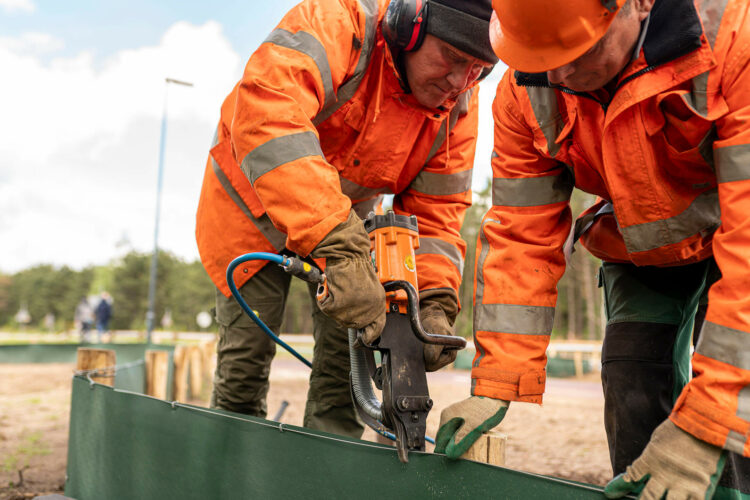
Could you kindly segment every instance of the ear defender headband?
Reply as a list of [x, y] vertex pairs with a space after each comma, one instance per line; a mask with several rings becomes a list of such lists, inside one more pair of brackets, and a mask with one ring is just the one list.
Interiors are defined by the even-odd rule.
[[421, 46], [426, 34], [427, 19], [429, 0], [391, 0], [382, 22], [382, 33], [387, 43], [393, 47], [404, 52], [415, 51]]

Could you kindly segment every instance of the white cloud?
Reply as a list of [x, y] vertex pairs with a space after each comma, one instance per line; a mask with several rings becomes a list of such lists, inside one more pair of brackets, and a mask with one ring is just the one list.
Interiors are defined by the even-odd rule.
[[72, 58], [54, 58], [45, 63], [38, 56], [61, 47], [61, 42], [42, 34], [27, 34], [16, 39], [0, 38], [0, 65], [5, 75], [0, 101], [4, 119], [0, 121], [0, 230], [0, 270], [13, 271], [41, 262], [80, 266], [107, 262], [116, 252], [115, 245], [126, 233], [137, 250], [152, 249], [160, 125], [167, 77], [190, 81], [194, 88], [169, 86], [169, 114], [162, 208], [160, 246], [187, 258], [197, 258], [193, 234], [195, 212], [207, 153], [219, 114], [219, 106], [241, 73], [243, 60], [234, 52], [217, 22], [196, 26], [181, 22], [170, 27], [158, 45], [122, 51], [103, 61], [94, 61], [92, 54], [84, 52]]
[[7, 37], [0, 37], [0, 47], [17, 54], [38, 55], [49, 53], [61, 50], [64, 46], [64, 41], [47, 33], [29, 32], [15, 38]]
[[8, 12], [19, 11], [28, 12], [30, 13], [35, 11], [36, 7], [34, 3], [30, 0], [0, 0], [0, 8]]

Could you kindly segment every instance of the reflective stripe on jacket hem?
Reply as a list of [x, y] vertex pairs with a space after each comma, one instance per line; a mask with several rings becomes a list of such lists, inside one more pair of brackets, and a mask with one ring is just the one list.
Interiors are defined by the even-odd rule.
[[677, 243], [687, 238], [702, 232], [715, 230], [720, 224], [720, 208], [718, 198], [718, 192], [716, 188], [700, 193], [683, 212], [667, 219], [653, 221], [620, 228], [627, 250], [631, 253], [647, 251]]

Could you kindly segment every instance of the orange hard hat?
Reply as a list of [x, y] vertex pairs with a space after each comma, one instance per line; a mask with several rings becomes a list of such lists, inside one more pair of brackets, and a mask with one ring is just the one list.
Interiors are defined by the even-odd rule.
[[620, 7], [624, 4], [626, 0], [492, 0], [493, 13], [490, 23], [490, 42], [497, 56], [511, 68], [525, 72], [534, 73], [552, 70], [571, 62], [591, 48], [606, 32]]

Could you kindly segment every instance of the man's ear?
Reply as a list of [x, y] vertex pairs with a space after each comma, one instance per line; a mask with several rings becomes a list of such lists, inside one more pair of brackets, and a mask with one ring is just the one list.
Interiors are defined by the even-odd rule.
[[643, 21], [647, 17], [654, 6], [655, 0], [630, 0], [634, 1], [638, 16], [639, 21]]

